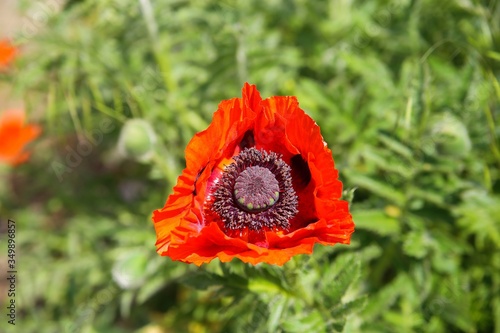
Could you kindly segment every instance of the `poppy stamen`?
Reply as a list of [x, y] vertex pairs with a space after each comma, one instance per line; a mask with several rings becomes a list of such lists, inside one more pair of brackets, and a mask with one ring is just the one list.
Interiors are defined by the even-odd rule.
[[211, 209], [220, 216], [229, 235], [234, 231], [238, 232], [244, 229], [259, 231], [264, 228], [273, 229], [290, 230], [290, 220], [297, 214], [298, 199], [292, 186], [291, 169], [278, 154], [252, 148], [246, 148], [233, 158], [234, 162], [226, 167], [223, 174], [213, 195], [214, 200]]

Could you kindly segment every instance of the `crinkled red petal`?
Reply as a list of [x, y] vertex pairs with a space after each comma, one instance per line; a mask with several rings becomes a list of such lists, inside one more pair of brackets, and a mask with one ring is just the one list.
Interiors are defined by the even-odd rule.
[[0, 41], [0, 69], [4, 68], [2, 67], [7, 67], [14, 59], [17, 53], [17, 48], [12, 45], [8, 40], [4, 39]]
[[17, 165], [29, 159], [30, 153], [23, 150], [26, 145], [37, 137], [41, 132], [41, 127], [34, 125], [24, 125], [25, 117], [24, 111], [16, 109], [5, 111], [0, 118], [0, 161], [12, 165]]

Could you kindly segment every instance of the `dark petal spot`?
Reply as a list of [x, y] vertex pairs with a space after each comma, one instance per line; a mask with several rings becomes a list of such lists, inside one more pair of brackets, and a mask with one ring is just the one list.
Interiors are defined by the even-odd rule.
[[311, 179], [311, 173], [307, 163], [299, 153], [291, 158], [291, 163], [292, 175], [294, 187], [298, 190], [304, 189], [309, 183]]
[[255, 146], [255, 143], [254, 134], [252, 130], [247, 130], [249, 131], [246, 131], [240, 143], [239, 144], [240, 149], [243, 150], [247, 148], [250, 148]]
[[194, 188], [193, 193], [195, 197], [197, 195], [197, 191], [196, 188], [197, 182], [199, 178], [206, 168], [206, 166], [204, 166], [198, 173], [196, 176], [194, 183]]

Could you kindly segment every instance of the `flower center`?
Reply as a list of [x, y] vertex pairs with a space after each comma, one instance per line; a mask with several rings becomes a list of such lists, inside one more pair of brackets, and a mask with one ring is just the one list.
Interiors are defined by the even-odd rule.
[[292, 184], [291, 169], [281, 158], [278, 154], [252, 148], [246, 148], [233, 158], [234, 162], [226, 167], [213, 193], [213, 202], [208, 208], [219, 216], [224, 226], [224, 230], [230, 237], [244, 230], [259, 231], [264, 229], [271, 230], [290, 230], [290, 221], [298, 212], [298, 199]]
[[275, 204], [279, 197], [279, 184], [274, 175], [269, 169], [258, 166], [252, 166], [244, 170], [237, 178], [234, 187], [234, 194], [237, 206], [248, 212], [260, 212], [266, 210]]

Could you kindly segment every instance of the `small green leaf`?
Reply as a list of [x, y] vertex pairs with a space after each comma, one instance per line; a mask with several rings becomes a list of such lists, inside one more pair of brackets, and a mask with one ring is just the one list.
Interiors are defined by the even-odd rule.
[[125, 253], [119, 257], [113, 266], [112, 271], [113, 278], [118, 285], [124, 289], [132, 289], [136, 288], [142, 284], [146, 276], [149, 257], [142, 251], [133, 250]]
[[186, 286], [201, 290], [205, 290], [211, 287], [224, 285], [224, 278], [216, 274], [210, 273], [206, 271], [198, 271], [191, 274], [187, 274], [180, 279], [180, 282]]
[[280, 323], [280, 321], [283, 315], [284, 310], [286, 307], [288, 303], [288, 299], [285, 297], [279, 297], [279, 299], [269, 304], [269, 317], [268, 321], [267, 326], [269, 332], [276, 332], [277, 329]]
[[426, 233], [418, 231], [414, 231], [409, 233], [405, 238], [403, 245], [403, 251], [408, 255], [420, 259], [426, 256], [430, 249], [431, 243], [432, 245], [432, 240]]
[[399, 234], [401, 229], [400, 224], [398, 220], [390, 217], [382, 210], [377, 210], [373, 209], [373, 210], [352, 211], [353, 219], [356, 224], [356, 228], [359, 229], [371, 231], [376, 233], [382, 236], [397, 235]]
[[403, 206], [406, 201], [406, 196], [402, 192], [391, 186], [390, 186], [383, 182], [355, 172], [350, 171], [346, 171], [345, 173], [351, 184], [359, 187], [364, 188], [396, 204], [396, 205]]
[[248, 290], [249, 290], [256, 293], [280, 293], [284, 291], [282, 287], [278, 285], [274, 282], [262, 277], [254, 277], [248, 280]]
[[344, 267], [341, 272], [337, 275], [333, 281], [330, 286], [324, 286], [329, 289], [325, 291], [328, 297], [325, 301], [327, 302], [327, 305], [331, 305], [341, 303], [341, 299], [346, 293], [351, 284], [355, 281], [360, 277], [360, 265], [359, 258], [353, 262], [348, 262]]
[[325, 332], [326, 323], [321, 315], [317, 310], [314, 310], [307, 315], [303, 317], [297, 318], [289, 318], [283, 325], [283, 329], [287, 332], [293, 333], [298, 332], [302, 333], [305, 332], [316, 332], [318, 333]]
[[381, 133], [378, 138], [385, 146], [394, 152], [408, 159], [412, 159], [414, 156], [414, 152], [407, 146], [403, 144], [399, 141], [391, 137]]
[[368, 298], [365, 294], [362, 296], [349, 302], [340, 305], [336, 307], [331, 311], [332, 317], [336, 318], [346, 316], [354, 312], [356, 312], [360, 311], [366, 306]]

